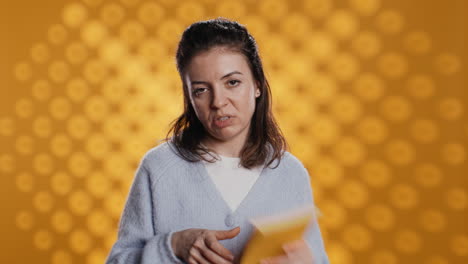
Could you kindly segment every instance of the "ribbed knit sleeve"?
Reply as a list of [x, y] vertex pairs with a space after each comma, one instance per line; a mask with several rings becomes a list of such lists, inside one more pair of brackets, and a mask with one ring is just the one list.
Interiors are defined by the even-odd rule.
[[106, 264], [135, 264], [139, 263], [144, 264], [169, 263], [183, 263], [180, 259], [175, 256], [171, 246], [171, 239], [173, 232], [165, 233], [161, 233], [154, 229], [154, 216], [152, 194], [152, 185], [150, 176], [145, 166], [144, 158], [137, 171], [134, 179], [119, 223], [118, 238], [107, 258]]

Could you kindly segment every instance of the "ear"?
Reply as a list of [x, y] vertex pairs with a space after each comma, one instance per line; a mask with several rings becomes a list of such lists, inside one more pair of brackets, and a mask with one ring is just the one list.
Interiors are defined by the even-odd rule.
[[260, 87], [258, 82], [256, 83], [255, 94], [256, 99], [257, 98], [261, 95], [260, 88], [258, 87]]

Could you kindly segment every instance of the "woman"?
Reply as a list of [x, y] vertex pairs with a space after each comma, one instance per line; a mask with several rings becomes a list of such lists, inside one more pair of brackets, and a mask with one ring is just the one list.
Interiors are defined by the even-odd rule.
[[[253, 231], [253, 227], [249, 221], [252, 217], [272, 215], [292, 208], [314, 203], [308, 174], [302, 163], [286, 150], [286, 143], [272, 115], [270, 88], [265, 77], [255, 41], [244, 26], [223, 18], [194, 23], [185, 30], [179, 44], [176, 57], [178, 70], [183, 84], [184, 98], [184, 112], [174, 123], [165, 142], [150, 150], [143, 158], [135, 176], [120, 223], [118, 238], [107, 259], [107, 263], [239, 263], [243, 249]], [[329, 263], [317, 222], [315, 218], [302, 240], [284, 246], [285, 254], [264, 261], [264, 263]]]

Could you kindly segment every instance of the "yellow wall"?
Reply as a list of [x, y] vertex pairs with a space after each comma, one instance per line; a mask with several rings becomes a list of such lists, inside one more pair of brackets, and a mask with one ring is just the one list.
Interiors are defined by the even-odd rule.
[[467, 31], [468, 3], [463, 0], [430, 1], [336, 0], [257, 1], [85, 0], [48, 0], [36, 1], [17, 0], [0, 2], [0, 131], [1, 263], [102, 263], [115, 239], [118, 220], [135, 169], [144, 152], [164, 136], [169, 122], [181, 111], [180, 83], [174, 64], [174, 51], [181, 31], [193, 21], [220, 16], [236, 19], [245, 24], [257, 39], [274, 95], [274, 111], [291, 145], [291, 151], [303, 161], [311, 174], [316, 203], [323, 213], [320, 222], [331, 263], [412, 263], [443, 264], [465, 263], [468, 256], [466, 139], [468, 135], [467, 108]]

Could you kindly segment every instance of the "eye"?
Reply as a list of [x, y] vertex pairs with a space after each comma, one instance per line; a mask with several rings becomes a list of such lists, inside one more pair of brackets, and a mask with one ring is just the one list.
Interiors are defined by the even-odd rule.
[[206, 88], [197, 88], [193, 90], [193, 94], [196, 96], [198, 96], [206, 90]]
[[236, 86], [241, 82], [238, 80], [229, 80], [228, 82], [229, 86]]

